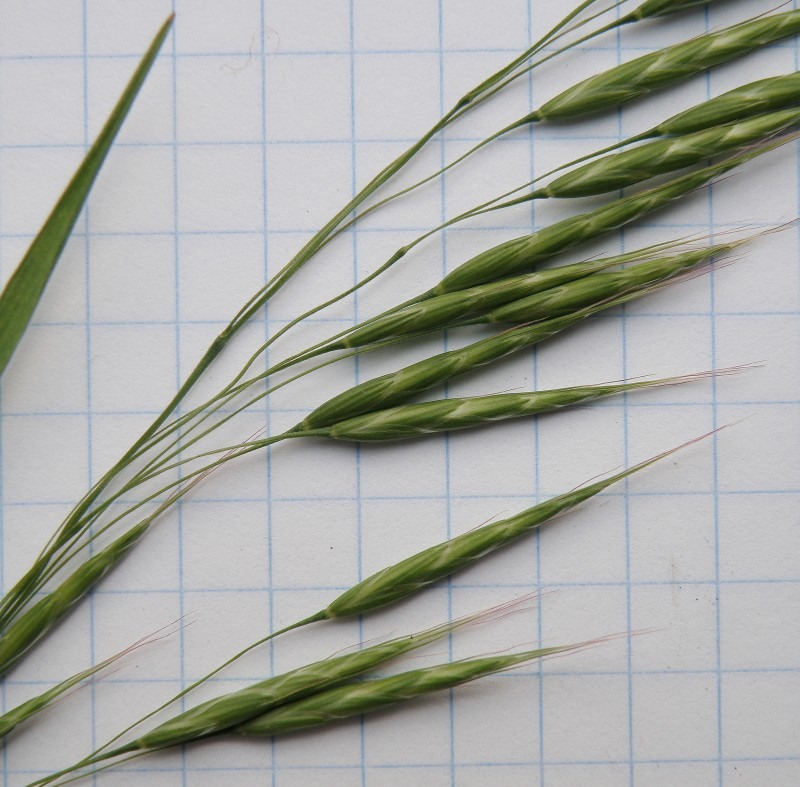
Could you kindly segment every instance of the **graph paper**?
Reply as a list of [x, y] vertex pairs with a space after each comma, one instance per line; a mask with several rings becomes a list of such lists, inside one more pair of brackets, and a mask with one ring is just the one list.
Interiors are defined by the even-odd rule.
[[[800, 783], [800, 562], [800, 370], [800, 270], [797, 226], [757, 240], [730, 265], [587, 323], [552, 342], [450, 384], [446, 396], [551, 387], [760, 363], [737, 377], [630, 395], [576, 411], [394, 445], [358, 446], [307, 441], [253, 454], [210, 478], [160, 521], [121, 566], [8, 676], [1, 693], [5, 709], [178, 619], [179, 631], [121, 661], [118, 670], [67, 697], [5, 741], [0, 764], [5, 785], [20, 785], [75, 760], [258, 637], [315, 611], [359, 579], [415, 551], [723, 426], [734, 425], [629, 479], [559, 521], [417, 597], [362, 621], [324, 624], [280, 638], [239, 661], [195, 693], [195, 702], [365, 641], [406, 633], [536, 592], [514, 616], [464, 630], [382, 670], [381, 674], [478, 654], [641, 631], [575, 655], [537, 663], [387, 712], [276, 740], [219, 740], [151, 756], [94, 777], [97, 784], [204, 785], [790, 785]], [[12, 585], [71, 506], [159, 412], [211, 339], [256, 289], [376, 172], [420, 136], [464, 92], [524, 49], [572, 6], [571, 0], [227, 0], [179, 3], [175, 26], [110, 156], [2, 387], [2, 586]], [[8, 278], [171, 5], [169, 0], [5, 0], [0, 18], [0, 276]], [[519, 130], [429, 186], [348, 230], [283, 290], [207, 377], [208, 391], [224, 384], [250, 350], [301, 311], [373, 270], [401, 245], [460, 211], [733, 86], [798, 68], [798, 44], [790, 39], [647, 100], [584, 122]], [[534, 72], [431, 143], [401, 183], [412, 183], [582, 77], [654, 49], [773, 8], [775, 0], [727, 2], [610, 34]], [[578, 259], [688, 235], [773, 227], [797, 218], [800, 164], [794, 142], [746, 166], [741, 172], [567, 258]], [[386, 276], [274, 346], [275, 358], [424, 290], [476, 252], [576, 212], [575, 205], [533, 203], [487, 216], [433, 237]], [[327, 395], [472, 336], [453, 333], [336, 365], [267, 399], [236, 423], [239, 438], [292, 425]]]

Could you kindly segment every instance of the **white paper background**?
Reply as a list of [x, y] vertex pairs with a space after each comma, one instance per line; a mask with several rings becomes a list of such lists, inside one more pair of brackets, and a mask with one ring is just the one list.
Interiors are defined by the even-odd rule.
[[[5, 742], [1, 761], [4, 783], [15, 786], [72, 761], [255, 638], [316, 610], [359, 578], [423, 547], [733, 421], [739, 425], [647, 471], [550, 527], [415, 599], [358, 623], [329, 624], [287, 636], [236, 665], [196, 696], [210, 696], [366, 639], [411, 631], [540, 589], [557, 591], [502, 622], [465, 631], [403, 664], [418, 665], [530, 643], [562, 643], [646, 627], [655, 632], [474, 684], [391, 712], [276, 741], [220, 741], [152, 757], [97, 778], [102, 785], [360, 785], [788, 785], [800, 782], [798, 571], [800, 277], [797, 228], [754, 244], [737, 264], [629, 307], [450, 386], [450, 395], [596, 382], [644, 374], [665, 375], [762, 360], [766, 366], [736, 378], [632, 396], [566, 414], [393, 446], [291, 444], [251, 457], [218, 474], [157, 525], [120, 568], [8, 677], [1, 696], [6, 709], [182, 615], [195, 622], [178, 634], [127, 659], [114, 675], [72, 695]], [[176, 2], [177, 23], [110, 157], [2, 388], [2, 584], [9, 587], [68, 509], [154, 416], [224, 322], [368, 178], [421, 134], [463, 92], [512, 57], [573, 5], [565, 0], [260, 0]], [[7, 279], [169, 8], [170, 1], [5, 0], [0, 15], [0, 271]], [[787, 41], [646, 101], [583, 123], [515, 133], [436, 185], [364, 222], [306, 268], [209, 376], [208, 390], [222, 383], [266, 333], [379, 264], [399, 245], [465, 207], [739, 83], [797, 68], [798, 45]], [[700, 11], [610, 35], [525, 79], [430, 146], [412, 173], [421, 176], [576, 80], [632, 56], [772, 8], [775, 0], [717, 1], [708, 16]], [[745, 224], [765, 227], [797, 217], [798, 153], [792, 145], [755, 162], [732, 178], [570, 258]], [[442, 273], [482, 249], [566, 215], [567, 206], [537, 204], [476, 221], [433, 239], [385, 278], [275, 350], [276, 356], [432, 285]], [[265, 425], [274, 432], [335, 391], [443, 347], [438, 336], [423, 346], [370, 356], [297, 384], [240, 420], [230, 434], [242, 439]]]

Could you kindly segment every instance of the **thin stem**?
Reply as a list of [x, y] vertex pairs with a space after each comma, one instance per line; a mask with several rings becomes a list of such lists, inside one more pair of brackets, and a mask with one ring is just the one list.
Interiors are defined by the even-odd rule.
[[[75, 541], [87, 532], [93, 519], [88, 520], [81, 531], [76, 533], [72, 543], [64, 547], [58, 561], [50, 566], [42, 576], [34, 593], [50, 579], [67, 563], [110, 527], [162, 493], [180, 485], [188, 476], [177, 479], [151, 496], [126, 510], [80, 545], [75, 546]], [[354, 348], [345, 354], [325, 361], [300, 372], [253, 397], [234, 412], [226, 416], [227, 420], [275, 391], [304, 376], [334, 363], [364, 353], [384, 348], [404, 340], [421, 336], [422, 332], [406, 337], [395, 337], [360, 348]], [[142, 482], [140, 470], [136, 477], [130, 480], [109, 499], [103, 502], [90, 516], [96, 519], [95, 513], [100, 514], [124, 495]], [[276, 441], [285, 437], [314, 436], [315, 432], [308, 431], [301, 434], [297, 432], [265, 439]], [[238, 445], [235, 449], [248, 448], [247, 452], [266, 446], [263, 440], [259, 445], [248, 443]], [[239, 455], [238, 453], [226, 457], [214, 464], [214, 468]], [[184, 460], [181, 464], [193, 461], [199, 457], [193, 456]], [[216, 427], [222, 425], [222, 421], [205, 432], [210, 433]], [[247, 385], [260, 381], [260, 376], [248, 382]], [[69, 554], [64, 554], [70, 547], [75, 547]], [[17, 605], [17, 609], [24, 605], [24, 600]], [[204, 419], [213, 413], [209, 413], [202, 417]], [[223, 400], [217, 407], [225, 405]]]
[[[62, 568], [90, 543], [94, 541], [127, 516], [170, 491], [178, 487], [167, 500], [160, 504], [155, 513], [151, 514], [132, 528], [138, 527], [145, 522], [150, 522], [189, 491], [206, 476], [227, 462], [283, 440], [316, 435], [316, 432], [310, 430], [306, 432], [288, 432], [253, 443], [244, 443], [230, 448], [227, 453], [220, 458], [199, 468], [194, 469], [182, 477], [174, 480], [152, 493], [109, 521], [101, 528], [97, 530], [82, 544], [78, 546], [70, 553], [63, 553], [48, 565], [45, 582]], [[199, 457], [192, 457], [188, 462]]]

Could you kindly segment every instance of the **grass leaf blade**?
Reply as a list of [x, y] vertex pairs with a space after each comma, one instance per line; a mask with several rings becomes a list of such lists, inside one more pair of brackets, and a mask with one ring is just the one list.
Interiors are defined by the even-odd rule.
[[105, 159], [148, 73], [171, 26], [174, 17], [170, 16], [162, 26], [145, 54], [101, 131], [31, 245], [0, 296], [0, 376], [5, 369], [25, 331]]

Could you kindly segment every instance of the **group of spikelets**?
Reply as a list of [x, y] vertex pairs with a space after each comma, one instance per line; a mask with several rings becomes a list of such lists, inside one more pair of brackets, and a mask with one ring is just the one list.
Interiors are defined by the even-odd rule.
[[[650, 387], [681, 384], [707, 377], [709, 372], [673, 378], [408, 403], [412, 399], [478, 367], [531, 347], [595, 315], [701, 273], [750, 238], [711, 244], [707, 239], [667, 241], [618, 255], [547, 268], [541, 266], [569, 249], [617, 230], [674, 202], [791, 139], [787, 132], [800, 121], [800, 74], [780, 75], [747, 84], [672, 117], [642, 133], [553, 170], [454, 217], [397, 250], [386, 262], [342, 293], [295, 318], [255, 349], [246, 364], [223, 388], [200, 403], [187, 402], [200, 379], [228, 344], [307, 262], [361, 218], [430, 181], [499, 138], [538, 123], [571, 121], [615, 108], [800, 32], [800, 10], [772, 13], [644, 55], [577, 84], [492, 135], [435, 173], [378, 201], [367, 202], [413, 160], [428, 141], [512, 83], [573, 48], [616, 29], [704, 5], [700, 0], [647, 0], [627, 14], [612, 6], [612, 22], [602, 23], [609, 4], [586, 0], [528, 50], [464, 95], [426, 134], [373, 178], [244, 305], [212, 343], [180, 389], [147, 430], [75, 505], [30, 567], [0, 601], [0, 669], [5, 674], [123, 559], [157, 519], [210, 473], [237, 458], [287, 439], [308, 438], [363, 442], [411, 438], [544, 413]], [[363, 676], [388, 661], [449, 634], [482, 616], [475, 615], [300, 667], [198, 705], [123, 743], [123, 736], [257, 646], [278, 635], [312, 623], [362, 615], [410, 596], [503, 547], [662, 457], [656, 457], [617, 474], [440, 543], [388, 567], [348, 589], [319, 612], [265, 636], [69, 768], [34, 782], [45, 784], [101, 762], [105, 768], [129, 757], [223, 733], [263, 737], [331, 722], [492, 674], [547, 655], [579, 649], [587, 643], [456, 661], [379, 678]], [[288, 331], [386, 272], [425, 239], [455, 223], [538, 199], [573, 198], [610, 194], [660, 175], [660, 182], [481, 252], [449, 272], [436, 286], [401, 304], [262, 368], [266, 354]], [[216, 431], [277, 390], [331, 364], [437, 331], [483, 325], [484, 337], [356, 385], [322, 403], [292, 429], [222, 446], [212, 441]], [[160, 29], [99, 136], [0, 297], [0, 371], [4, 370], [21, 338], [106, 155], [171, 26], [172, 17]], [[3, 736], [113, 661], [116, 656], [71, 677], [0, 717]], [[481, 617], [504, 614], [504, 606]]]

